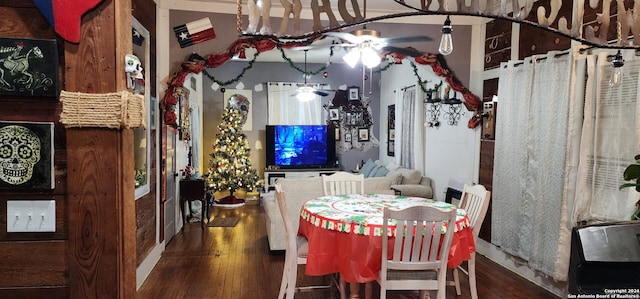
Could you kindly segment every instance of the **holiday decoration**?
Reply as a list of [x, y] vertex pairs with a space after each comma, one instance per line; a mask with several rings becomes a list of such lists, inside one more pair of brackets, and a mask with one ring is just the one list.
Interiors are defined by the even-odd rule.
[[[186, 77], [190, 73], [198, 73], [202, 72], [214, 82], [221, 86], [230, 85], [240, 80], [247, 70], [252, 68], [260, 53], [276, 48], [282, 51], [284, 59], [288, 61], [291, 66], [299, 71], [304, 72], [296, 67], [284, 54], [284, 49], [306, 46], [321, 38], [321, 33], [302, 40], [290, 41], [282, 41], [271, 36], [247, 37], [239, 37], [227, 50], [217, 54], [210, 54], [205, 58], [193, 53], [182, 65], [181, 69], [173, 77], [168, 79], [168, 89], [161, 105], [162, 112], [171, 114], [171, 98], [174, 90], [182, 86]], [[391, 60], [386, 65], [381, 67], [379, 71], [383, 71], [405, 58], [412, 59], [418, 64], [430, 66], [436, 75], [444, 77], [444, 81], [451, 85], [452, 90], [462, 93], [464, 105], [475, 111], [474, 117], [469, 120], [468, 128], [476, 128], [479, 124], [476, 116], [482, 114], [482, 101], [465, 87], [446, 64], [445, 58], [441, 55], [426, 53], [420, 56], [412, 57], [399, 53], [386, 51], [381, 54]], [[243, 52], [249, 48], [256, 49], [253, 59], [249, 61], [247, 66], [241, 70], [240, 74], [233, 79], [224, 82], [218, 80], [206, 72], [206, 68], [216, 68], [230, 60], [234, 56]], [[313, 73], [314, 75], [325, 71], [326, 65], [315, 72], [305, 72], [305, 74]]]
[[242, 203], [244, 199], [238, 199], [233, 196], [234, 192], [241, 189], [250, 190], [254, 190], [259, 183], [259, 178], [256, 170], [251, 168], [250, 157], [250, 148], [245, 134], [242, 133], [242, 111], [229, 107], [223, 112], [222, 121], [218, 127], [218, 131], [213, 147], [213, 151], [210, 155], [208, 181], [208, 189], [213, 192], [229, 190], [231, 195], [220, 199], [216, 199], [217, 203], [222, 204], [235, 204]]

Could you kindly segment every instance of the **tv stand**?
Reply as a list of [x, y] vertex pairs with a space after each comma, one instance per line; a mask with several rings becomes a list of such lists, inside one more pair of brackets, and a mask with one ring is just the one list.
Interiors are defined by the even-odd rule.
[[330, 175], [341, 170], [338, 168], [317, 168], [295, 169], [275, 169], [267, 168], [264, 173], [265, 175], [265, 185], [267, 190], [270, 191], [275, 189], [275, 180], [279, 178], [303, 178], [318, 177], [322, 175]]

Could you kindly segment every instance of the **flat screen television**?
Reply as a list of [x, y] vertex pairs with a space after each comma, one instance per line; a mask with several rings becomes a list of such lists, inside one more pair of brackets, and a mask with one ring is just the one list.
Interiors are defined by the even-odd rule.
[[266, 140], [265, 144], [266, 162], [266, 166], [281, 169], [329, 168], [336, 168], [335, 132], [334, 128], [326, 125], [268, 125], [266, 128]]

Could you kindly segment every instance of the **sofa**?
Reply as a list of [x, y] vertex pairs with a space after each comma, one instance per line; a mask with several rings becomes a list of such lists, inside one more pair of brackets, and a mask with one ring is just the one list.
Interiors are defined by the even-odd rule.
[[401, 195], [414, 197], [433, 198], [433, 191], [432, 180], [428, 177], [422, 175], [420, 171], [401, 167], [393, 163], [384, 164], [378, 160], [374, 162], [370, 159], [359, 168], [359, 173], [363, 174], [365, 178], [386, 177], [390, 178], [392, 182], [391, 188]]
[[[294, 232], [298, 230], [300, 211], [304, 202], [311, 199], [323, 196], [322, 177], [313, 177], [311, 178], [298, 178], [300, 179], [284, 178], [279, 179], [275, 182], [281, 184], [287, 202], [288, 214], [294, 227]], [[283, 223], [279, 208], [275, 201], [274, 190], [263, 195], [263, 205], [266, 215], [266, 227], [270, 251], [286, 250], [286, 241]], [[387, 177], [376, 177], [374, 178], [366, 178], [364, 181], [364, 192], [368, 194], [395, 194], [396, 192], [391, 188], [392, 182], [391, 178]]]

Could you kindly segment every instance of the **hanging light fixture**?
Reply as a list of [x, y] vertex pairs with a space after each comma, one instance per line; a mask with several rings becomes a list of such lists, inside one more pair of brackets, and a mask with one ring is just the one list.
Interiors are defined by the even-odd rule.
[[624, 66], [624, 60], [623, 58], [620, 50], [618, 50], [616, 54], [612, 57], [612, 64], [613, 68], [611, 76], [609, 80], [609, 85], [611, 86], [615, 86], [619, 85], [622, 81], [623, 77], [623, 71], [622, 67]]
[[453, 50], [453, 44], [451, 32], [452, 32], [452, 28], [450, 18], [451, 17], [447, 15], [446, 19], [442, 28], [442, 35], [439, 47], [439, 53], [446, 56], [447, 55], [451, 54]]

